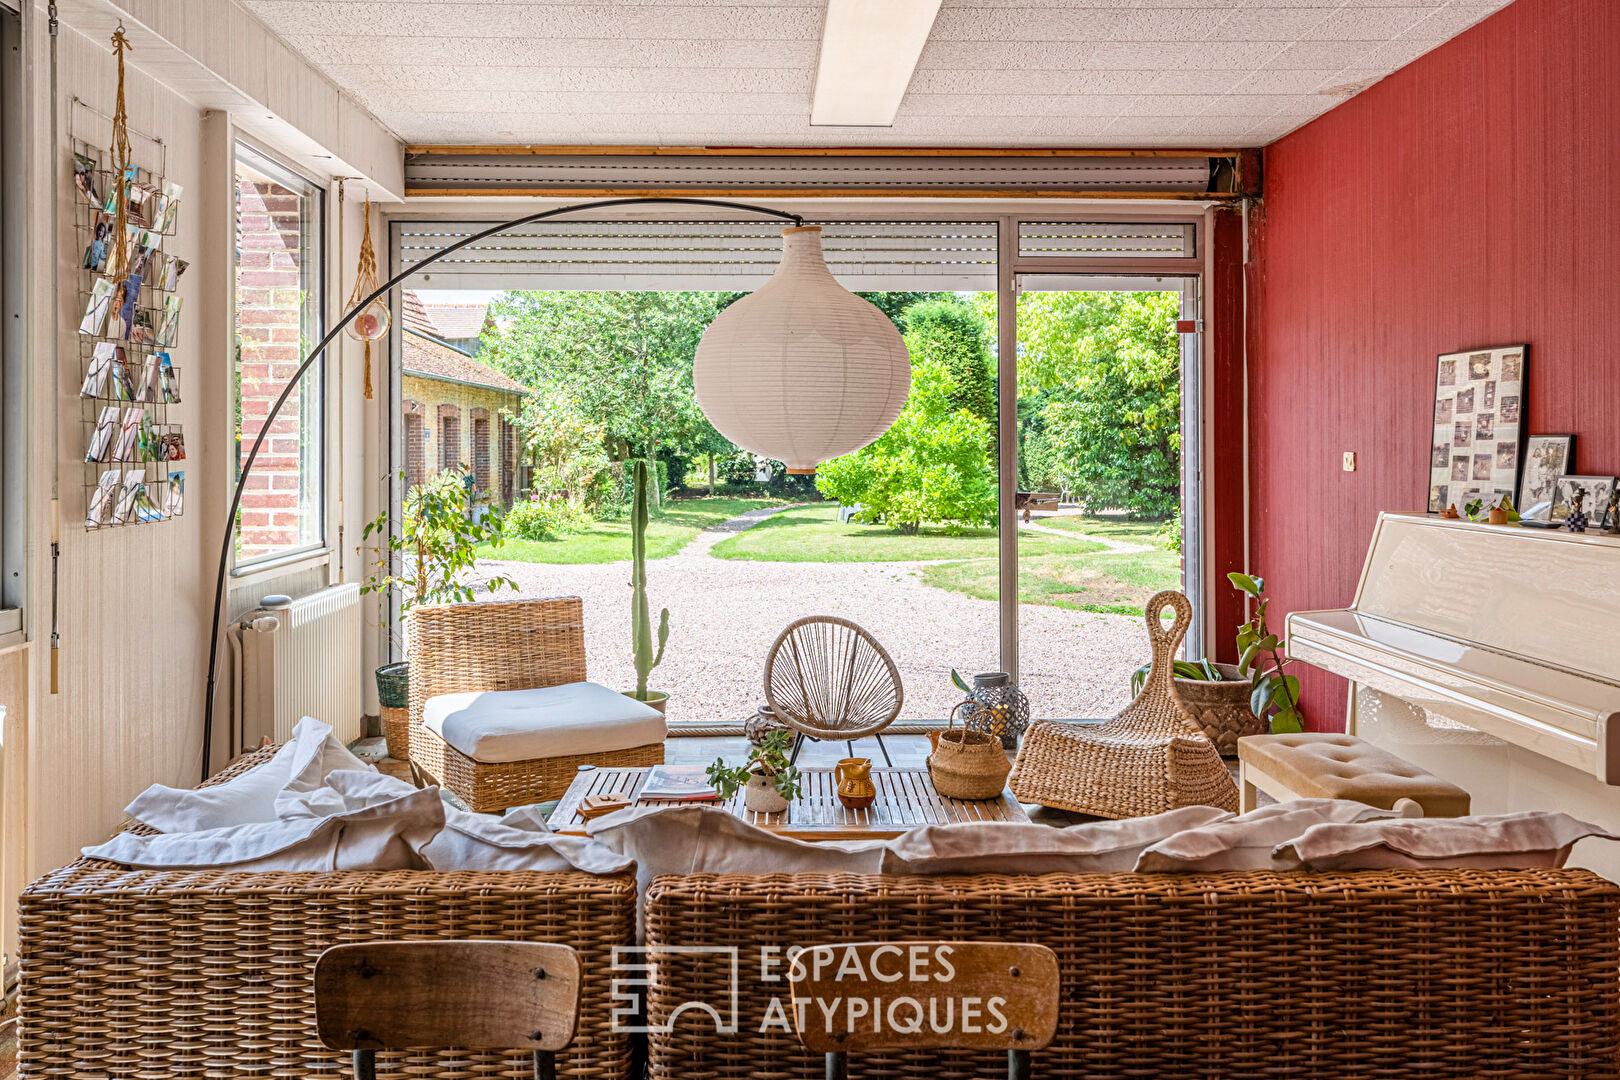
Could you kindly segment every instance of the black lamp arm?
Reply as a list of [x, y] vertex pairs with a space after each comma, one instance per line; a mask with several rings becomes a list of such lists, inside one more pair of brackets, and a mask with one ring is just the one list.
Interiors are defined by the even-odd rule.
[[215, 708], [219, 642], [224, 590], [234, 534], [234, 526], [247, 479], [274, 420], [313, 363], [322, 355], [329, 344], [366, 308], [419, 270], [461, 249], [495, 235], [529, 224], [575, 212], [623, 206], [653, 204], [676, 204], [709, 206], [768, 215], [803, 226], [803, 216], [742, 202], [692, 197], [628, 197], [592, 201], [541, 211], [492, 226], [438, 250], [402, 270], [354, 305], [315, 345], [282, 390], [262, 422], [246, 460], [242, 462], [226, 518], [214, 591], [206, 691], [201, 770], [203, 781], [209, 778]]

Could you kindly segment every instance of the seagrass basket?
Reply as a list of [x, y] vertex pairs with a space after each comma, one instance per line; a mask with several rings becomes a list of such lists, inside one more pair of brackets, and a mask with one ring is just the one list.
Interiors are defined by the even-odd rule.
[[1221, 756], [1230, 757], [1237, 755], [1237, 739], [1248, 735], [1263, 734], [1269, 730], [1267, 722], [1255, 716], [1250, 706], [1251, 682], [1241, 675], [1235, 665], [1216, 664], [1224, 681], [1195, 680], [1176, 677], [1172, 680], [1173, 691], [1183, 707], [1214, 744]]
[[1011, 765], [1000, 739], [987, 733], [953, 726], [957, 715], [954, 710], [951, 717], [952, 726], [940, 733], [927, 763], [934, 788], [940, 795], [960, 800], [979, 800], [999, 797], [1004, 789]]

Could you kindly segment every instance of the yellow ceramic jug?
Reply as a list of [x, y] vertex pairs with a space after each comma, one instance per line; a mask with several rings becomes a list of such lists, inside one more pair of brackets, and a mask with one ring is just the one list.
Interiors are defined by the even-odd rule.
[[870, 807], [875, 800], [876, 790], [871, 778], [871, 760], [864, 758], [847, 758], [839, 761], [834, 771], [837, 787], [837, 796], [842, 806], [852, 809], [862, 809]]

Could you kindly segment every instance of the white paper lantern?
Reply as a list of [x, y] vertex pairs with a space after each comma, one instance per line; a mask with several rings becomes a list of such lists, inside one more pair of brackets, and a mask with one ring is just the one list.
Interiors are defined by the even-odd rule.
[[901, 336], [884, 312], [843, 288], [825, 267], [819, 226], [784, 229], [784, 254], [778, 270], [762, 288], [730, 305], [710, 324], [695, 353], [694, 382], [697, 400], [714, 428], [739, 447], [784, 463], [791, 474], [812, 474], [819, 463], [861, 448], [881, 436], [900, 414], [909, 393], [912, 367]]

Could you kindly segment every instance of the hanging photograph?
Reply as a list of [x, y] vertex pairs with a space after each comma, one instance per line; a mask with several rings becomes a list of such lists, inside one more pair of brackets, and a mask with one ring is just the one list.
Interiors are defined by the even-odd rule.
[[1550, 522], [1556, 481], [1574, 469], [1575, 436], [1571, 434], [1531, 435], [1526, 441], [1523, 456], [1523, 466], [1516, 504], [1523, 518], [1529, 521]]
[[1482, 491], [1510, 493], [1519, 489], [1520, 464], [1529, 469], [1522, 442], [1521, 421], [1527, 346], [1516, 345], [1445, 354], [1438, 357], [1432, 429], [1428, 511], [1438, 514], [1452, 505], [1462, 508], [1465, 495]]

